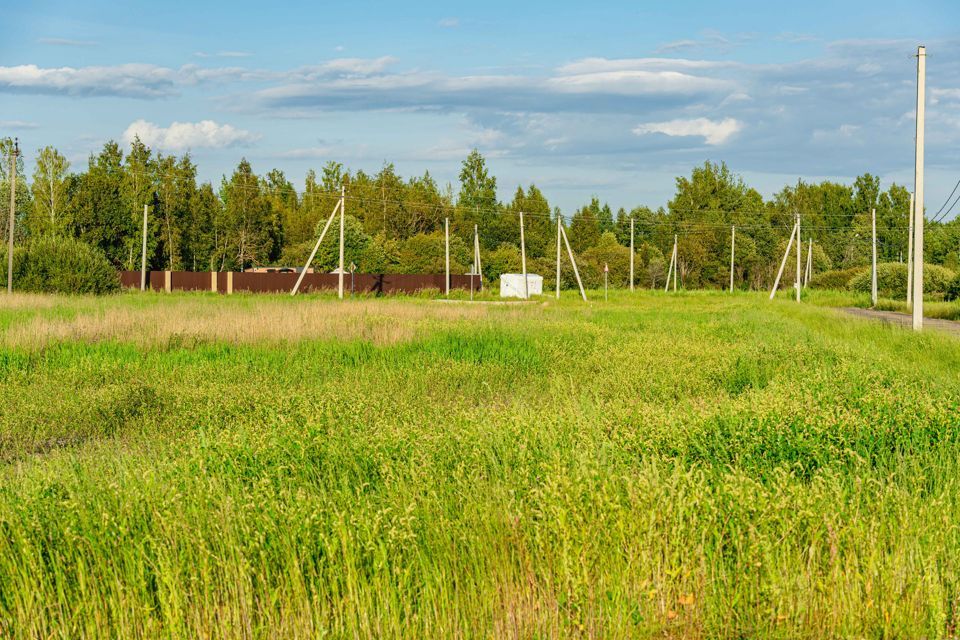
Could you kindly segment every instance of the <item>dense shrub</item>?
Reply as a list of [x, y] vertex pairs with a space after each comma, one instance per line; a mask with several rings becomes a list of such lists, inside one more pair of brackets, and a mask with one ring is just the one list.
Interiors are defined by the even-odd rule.
[[[906, 294], [907, 274], [907, 265], [902, 263], [884, 263], [877, 266], [878, 294], [883, 297], [892, 298], [905, 298]], [[929, 264], [924, 264], [924, 295], [940, 295], [945, 293], [954, 276], [953, 272], [941, 266]], [[848, 287], [850, 290], [869, 293], [871, 289], [871, 272], [869, 268], [850, 280]]]
[[[14, 288], [19, 291], [47, 293], [87, 294], [100, 294], [118, 291], [120, 287], [118, 274], [101, 251], [77, 239], [60, 236], [43, 236], [33, 239], [25, 246], [15, 249], [14, 256]], [[2, 276], [6, 279], [6, 256], [4, 251], [2, 258]]]
[[960, 274], [957, 274], [950, 282], [947, 286], [944, 296], [945, 300], [952, 301], [960, 299]]
[[823, 289], [842, 290], [847, 289], [851, 280], [862, 273], [867, 273], [869, 278], [869, 267], [853, 267], [848, 269], [831, 270], [815, 274], [811, 279], [809, 286], [814, 289]]

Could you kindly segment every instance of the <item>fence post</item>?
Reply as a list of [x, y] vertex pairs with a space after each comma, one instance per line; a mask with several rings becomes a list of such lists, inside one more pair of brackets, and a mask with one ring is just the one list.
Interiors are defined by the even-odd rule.
[[227, 294], [233, 294], [233, 277], [234, 273], [231, 271], [227, 273]]
[[164, 273], [164, 290], [168, 293], [172, 292], [172, 272], [167, 269]]
[[211, 292], [216, 293], [218, 289], [217, 282], [217, 271], [211, 271]]

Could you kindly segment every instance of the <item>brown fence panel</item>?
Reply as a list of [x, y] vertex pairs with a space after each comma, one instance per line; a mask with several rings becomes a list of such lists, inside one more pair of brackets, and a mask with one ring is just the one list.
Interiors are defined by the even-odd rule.
[[148, 284], [150, 289], [158, 291], [164, 291], [165, 287], [165, 271], [152, 271], [149, 273]]
[[[356, 274], [345, 274], [344, 279], [345, 292], [352, 292], [378, 295], [396, 293], [414, 293], [427, 289], [434, 289], [442, 292], [445, 288], [444, 274]], [[297, 273], [267, 273], [233, 272], [233, 292], [282, 293], [291, 291], [298, 277]], [[173, 291], [209, 291], [211, 287], [211, 272], [195, 272], [177, 271], [171, 273], [171, 286]], [[338, 275], [326, 273], [307, 273], [298, 291], [302, 293], [336, 290], [338, 286]], [[451, 289], [470, 290], [472, 278], [475, 292], [481, 289], [480, 276], [460, 275], [451, 274]], [[165, 289], [165, 271], [150, 271], [147, 284], [151, 290], [161, 291]], [[121, 286], [139, 288], [140, 271], [120, 271]], [[227, 294], [229, 273], [217, 272], [217, 291]]]
[[141, 280], [141, 271], [120, 271], [119, 273], [121, 286], [124, 288], [135, 288], [139, 289]]
[[211, 277], [210, 272], [198, 272], [176, 271], [171, 274], [172, 279], [171, 283], [173, 291], [210, 291], [211, 287]]

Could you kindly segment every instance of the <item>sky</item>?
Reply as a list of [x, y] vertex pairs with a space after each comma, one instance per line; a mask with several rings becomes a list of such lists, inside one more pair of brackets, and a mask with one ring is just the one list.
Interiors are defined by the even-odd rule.
[[675, 179], [705, 161], [724, 162], [766, 197], [799, 179], [849, 181], [865, 171], [913, 189], [917, 44], [927, 45], [926, 207], [929, 215], [939, 209], [960, 177], [960, 3], [956, 0], [763, 2], [746, 0], [650, 2], [414, 2], [160, 2], [14, 2], [4, 1], [4, 36], [0, 40], [0, 136], [19, 136], [29, 172], [38, 149], [55, 145], [78, 171], [111, 138], [127, 146], [136, 134], [155, 150], [169, 154], [191, 152], [202, 179], [217, 182], [245, 156], [259, 174], [278, 167], [300, 189], [307, 171], [334, 160], [374, 174], [388, 161], [405, 177], [430, 172], [440, 184], [456, 183], [462, 159], [475, 147], [485, 155], [504, 200], [520, 185], [537, 184], [552, 203], [569, 212], [595, 196], [615, 207], [664, 206], [674, 193]]

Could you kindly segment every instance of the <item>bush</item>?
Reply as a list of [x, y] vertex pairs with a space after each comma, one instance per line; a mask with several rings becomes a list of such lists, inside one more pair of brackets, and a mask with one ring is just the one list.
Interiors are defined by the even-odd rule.
[[816, 274], [812, 277], [809, 286], [813, 289], [822, 289], [843, 290], [847, 289], [851, 280], [862, 273], [867, 273], [869, 278], [869, 267], [854, 267], [850, 268], [837, 270], [832, 270]]
[[[100, 250], [74, 238], [59, 236], [45, 236], [32, 239], [23, 247], [14, 250], [14, 288], [19, 291], [44, 293], [95, 294], [113, 293], [119, 290], [120, 284], [118, 273]], [[2, 276], [6, 279], [6, 256], [4, 251], [2, 258]]]
[[953, 278], [947, 286], [944, 296], [945, 300], [952, 301], [960, 299], [960, 274], [959, 274]]
[[[907, 265], [902, 263], [884, 263], [877, 266], [878, 295], [887, 298], [905, 298], [906, 294], [907, 274]], [[947, 290], [948, 286], [954, 278], [953, 272], [939, 265], [924, 264], [924, 295], [943, 295]], [[871, 289], [871, 272], [868, 268], [850, 280], [848, 288], [853, 291], [869, 293]]]

